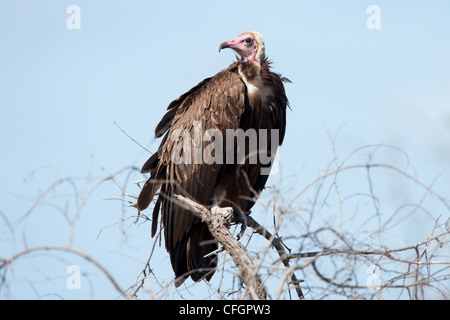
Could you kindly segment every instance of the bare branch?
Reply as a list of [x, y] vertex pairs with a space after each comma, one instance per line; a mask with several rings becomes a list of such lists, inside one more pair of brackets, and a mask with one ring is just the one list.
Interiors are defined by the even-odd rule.
[[8, 259], [0, 259], [0, 268], [6, 268], [22, 256], [27, 255], [33, 252], [40, 251], [62, 251], [71, 253], [83, 258], [84, 259], [93, 264], [102, 271], [102, 272], [112, 284], [119, 294], [127, 299], [132, 299], [120, 286], [116, 281], [113, 276], [109, 273], [103, 265], [102, 265], [95, 259], [83, 252], [68, 246], [46, 245], [44, 246], [39, 246], [28, 248], [22, 251], [17, 253]]
[[259, 275], [257, 274], [256, 269], [247, 251], [233, 236], [229, 231], [228, 227], [230, 224], [232, 216], [232, 208], [225, 208], [213, 207], [211, 211], [194, 201], [180, 195], [175, 195], [179, 201], [201, 217], [203, 221], [207, 224], [210, 231], [217, 241], [220, 242], [223, 247], [232, 258], [234, 263], [238, 268], [242, 279], [246, 286], [246, 291], [251, 299], [265, 300], [267, 295], [263, 284]]

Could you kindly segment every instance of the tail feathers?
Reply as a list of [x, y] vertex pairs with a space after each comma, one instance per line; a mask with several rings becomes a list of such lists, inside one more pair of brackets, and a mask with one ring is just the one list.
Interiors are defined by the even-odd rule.
[[[176, 248], [170, 250], [170, 257], [172, 266], [176, 277], [175, 286], [178, 287], [190, 276], [195, 282], [205, 279], [209, 281], [213, 275], [217, 266], [217, 255], [213, 254], [206, 257], [204, 256], [218, 249], [217, 243], [209, 232], [201, 234], [194, 232], [197, 228], [193, 228], [189, 234], [185, 235]], [[201, 225], [204, 223], [200, 223], [197, 225]], [[207, 228], [206, 225], [203, 227]]]

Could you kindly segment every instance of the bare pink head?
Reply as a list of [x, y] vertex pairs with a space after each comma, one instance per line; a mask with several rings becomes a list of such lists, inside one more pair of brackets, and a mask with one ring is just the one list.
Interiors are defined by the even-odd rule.
[[260, 34], [254, 31], [249, 31], [243, 33], [234, 39], [220, 43], [219, 51], [226, 48], [230, 48], [236, 51], [240, 55], [243, 62], [256, 62], [260, 63], [264, 60], [265, 56], [265, 48], [263, 38]]

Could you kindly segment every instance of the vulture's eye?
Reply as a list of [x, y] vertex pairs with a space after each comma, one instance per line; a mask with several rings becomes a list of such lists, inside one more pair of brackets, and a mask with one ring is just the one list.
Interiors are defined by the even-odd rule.
[[253, 39], [249, 37], [250, 38], [247, 38], [244, 40], [246, 45], [252, 45], [253, 43]]

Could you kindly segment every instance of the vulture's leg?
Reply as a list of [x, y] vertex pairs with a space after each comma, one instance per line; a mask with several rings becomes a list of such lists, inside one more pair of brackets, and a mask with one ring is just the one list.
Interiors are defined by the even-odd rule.
[[245, 223], [241, 223], [241, 229], [237, 236], [237, 240], [240, 240], [243, 235], [244, 235], [247, 225], [246, 219], [245, 218]]
[[234, 208], [233, 223], [237, 224], [241, 224], [241, 229], [237, 236], [237, 238], [239, 241], [244, 234], [247, 227], [247, 216], [251, 213], [250, 209], [248, 212], [244, 213], [241, 209], [237, 208]]

